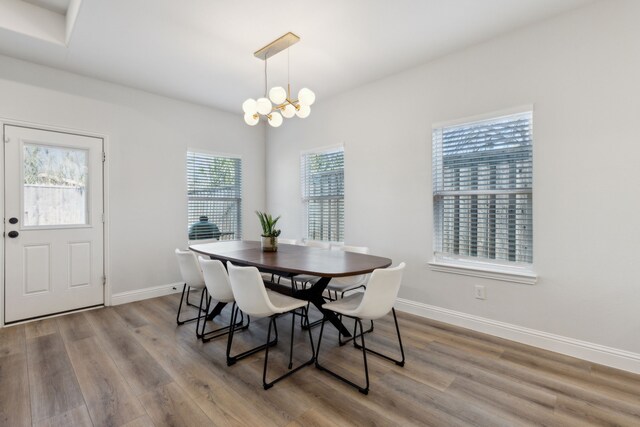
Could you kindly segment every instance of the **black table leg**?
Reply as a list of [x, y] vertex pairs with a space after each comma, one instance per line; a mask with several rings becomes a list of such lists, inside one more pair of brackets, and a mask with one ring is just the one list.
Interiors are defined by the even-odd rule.
[[325, 317], [330, 322], [339, 330], [341, 334], [351, 338], [351, 334], [347, 329], [336, 314], [332, 311], [324, 310], [322, 307], [325, 301], [322, 295], [331, 279], [330, 277], [322, 277], [308, 289], [303, 289], [293, 292], [293, 296], [297, 298], [307, 300], [313, 304]]
[[227, 304], [228, 303], [218, 302], [216, 305], [209, 314], [208, 314], [206, 319], [210, 321], [216, 316], [220, 314], [223, 309]]

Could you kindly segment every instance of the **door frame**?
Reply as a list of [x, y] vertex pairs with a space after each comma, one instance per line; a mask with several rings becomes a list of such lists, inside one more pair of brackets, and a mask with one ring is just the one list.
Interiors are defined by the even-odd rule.
[[[109, 205], [109, 171], [110, 159], [109, 150], [110, 146], [108, 135], [91, 131], [12, 119], [0, 117], [0, 134], [2, 146], [0, 150], [0, 165], [2, 165], [0, 176], [0, 211], [4, 219], [5, 207], [5, 151], [4, 146], [5, 142], [5, 126], [9, 125], [70, 134], [102, 139], [105, 158], [103, 165], [103, 209], [104, 213], [103, 234], [103, 267], [106, 280], [103, 291], [103, 298], [105, 307], [111, 305], [111, 285], [110, 280], [111, 272], [110, 268], [109, 233], [110, 222]], [[4, 327], [5, 289], [5, 237], [0, 245], [0, 328]], [[2, 232], [6, 234], [6, 221], [2, 222]], [[19, 324], [25, 322], [17, 322], [12, 324]]]

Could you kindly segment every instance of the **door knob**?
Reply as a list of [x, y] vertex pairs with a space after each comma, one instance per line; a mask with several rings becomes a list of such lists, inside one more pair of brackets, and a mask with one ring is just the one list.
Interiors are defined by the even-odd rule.
[[15, 231], [11, 231], [8, 233], [8, 237], [13, 238], [15, 238], [19, 236], [19, 233], [18, 232], [14, 230]]
[[13, 217], [9, 219], [9, 223], [11, 224], [15, 224], [18, 223], [18, 219], [14, 217]]

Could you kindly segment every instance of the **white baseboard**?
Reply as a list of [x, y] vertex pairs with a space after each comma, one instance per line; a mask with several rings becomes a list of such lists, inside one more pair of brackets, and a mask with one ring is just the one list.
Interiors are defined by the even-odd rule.
[[630, 352], [558, 335], [493, 320], [417, 302], [398, 298], [396, 308], [401, 311], [442, 322], [522, 343], [600, 364], [640, 374], [640, 354]]
[[184, 283], [180, 282], [178, 283], [174, 283], [140, 289], [118, 293], [111, 296], [111, 305], [118, 305], [141, 300], [163, 296], [183, 291], [182, 290]]

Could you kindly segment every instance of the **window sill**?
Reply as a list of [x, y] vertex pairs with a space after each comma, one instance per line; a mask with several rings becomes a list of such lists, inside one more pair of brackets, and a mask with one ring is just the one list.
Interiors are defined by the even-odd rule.
[[497, 266], [491, 266], [484, 264], [481, 266], [477, 266], [470, 263], [463, 262], [433, 260], [427, 264], [432, 271], [476, 277], [502, 281], [520, 284], [532, 285], [537, 282], [538, 276], [531, 271], [520, 268], [513, 268]]

